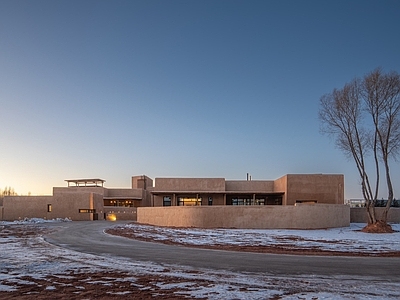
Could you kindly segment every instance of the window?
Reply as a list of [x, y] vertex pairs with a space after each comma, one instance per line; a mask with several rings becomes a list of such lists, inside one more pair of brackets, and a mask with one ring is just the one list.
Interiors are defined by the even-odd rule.
[[269, 196], [267, 199], [266, 204], [269, 205], [282, 205], [282, 197], [280, 196]]
[[164, 196], [163, 199], [163, 206], [171, 206], [171, 197], [169, 196]]
[[95, 209], [79, 209], [79, 213], [95, 213]]
[[232, 205], [251, 205], [252, 199], [248, 198], [233, 198], [232, 201]]
[[47, 212], [52, 212], [52, 206], [53, 205], [49, 204], [47, 206]]
[[134, 207], [135, 205], [135, 201], [130, 199], [125, 199], [127, 200], [121, 199], [104, 199], [104, 206], [110, 206], [127, 207]]
[[257, 198], [255, 202], [255, 205], [265, 205], [265, 198]]
[[181, 206], [200, 206], [202, 203], [202, 198], [183, 197], [179, 197], [178, 200], [178, 205]]
[[208, 197], [208, 204], [210, 207], [213, 203], [213, 201], [212, 197]]

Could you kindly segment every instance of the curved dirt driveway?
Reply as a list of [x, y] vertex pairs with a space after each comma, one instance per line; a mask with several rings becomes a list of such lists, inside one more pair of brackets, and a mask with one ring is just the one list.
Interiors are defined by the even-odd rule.
[[58, 230], [44, 237], [49, 242], [76, 251], [103, 256], [111, 256], [122, 257], [140, 261], [149, 261], [164, 264], [184, 265], [199, 268], [218, 269], [241, 272], [251, 272], [284, 276], [293, 275], [309, 275], [322, 276], [345, 275], [361, 277], [366, 276], [372, 276], [376, 279], [381, 279], [398, 282], [400, 274], [400, 257], [355, 257], [311, 256], [285, 255], [209, 250], [145, 242], [105, 234], [103, 230], [118, 224], [126, 224], [122, 222], [113, 223], [100, 221], [94, 222], [70, 222], [53, 225]]

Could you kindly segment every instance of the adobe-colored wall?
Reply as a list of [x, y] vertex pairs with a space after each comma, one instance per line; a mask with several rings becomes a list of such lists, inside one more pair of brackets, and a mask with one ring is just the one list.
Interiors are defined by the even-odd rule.
[[[42, 218], [46, 219], [65, 218], [69, 218], [72, 220], [93, 220], [93, 213], [79, 213], [79, 209], [96, 209], [96, 211], [99, 215], [99, 220], [103, 219], [103, 196], [98, 194], [90, 193], [59, 193], [53, 196], [9, 196], [4, 198], [4, 208], [3, 219], [9, 221], [27, 218]], [[48, 205], [51, 204], [51, 212], [48, 212]]]
[[133, 197], [142, 198], [143, 194], [142, 195], [143, 190], [141, 189], [107, 189], [107, 196], [105, 197]]
[[[368, 219], [367, 215], [366, 208], [351, 208], [350, 211], [350, 219], [352, 223], [367, 223]], [[400, 208], [393, 207], [389, 209], [388, 218], [388, 222], [393, 223], [400, 223]], [[380, 207], [376, 207], [375, 209], [376, 211], [376, 215], [378, 219], [381, 218], [384, 208]]]
[[287, 174], [286, 202], [286, 205], [294, 205], [298, 199], [303, 201], [312, 200], [317, 201], [320, 205], [321, 203], [334, 204], [344, 204], [344, 175], [315, 174]]
[[226, 191], [240, 191], [261, 192], [274, 192], [274, 181], [270, 181], [262, 180], [264, 181], [250, 180], [240, 180], [242, 181], [236, 180], [227, 180], [225, 183]]
[[140, 223], [150, 224], [159, 226], [182, 227], [219, 228], [269, 229], [316, 229], [321, 228], [344, 227], [349, 226], [350, 222], [350, 210], [349, 206], [343, 205], [337, 205], [320, 204], [316, 205], [278, 206], [219, 206], [153, 207], [141, 207], [137, 209], [137, 221]]
[[51, 204], [53, 197], [51, 196], [5, 196], [3, 204], [4, 209], [3, 216], [3, 220], [10, 221], [22, 219], [26, 218], [41, 218], [48, 219], [47, 204]]
[[155, 186], [154, 191], [225, 191], [225, 178], [155, 178]]
[[133, 176], [132, 179], [132, 188], [135, 189], [139, 188], [140, 189], [149, 189], [153, 187], [153, 180], [147, 176], [143, 175], [139, 175], [141, 176]]
[[140, 205], [138, 206], [146, 206], [144, 207], [152, 206], [151, 198], [151, 194], [149, 190], [142, 190], [142, 200]]
[[101, 194], [105, 196], [107, 196], [107, 189], [103, 187], [82, 187], [84, 186], [79, 187], [73, 186], [69, 186], [71, 187], [53, 187], [53, 195], [59, 194], [62, 193], [94, 193]]
[[287, 181], [287, 175], [284, 176], [274, 181], [274, 192], [283, 192], [284, 194], [282, 198], [282, 205], [287, 205], [287, 197], [286, 193]]
[[106, 214], [106, 219], [107, 217], [107, 216], [114, 215], [116, 218], [116, 220], [129, 220], [136, 221], [137, 219], [137, 208], [133, 207], [104, 207], [104, 210]]

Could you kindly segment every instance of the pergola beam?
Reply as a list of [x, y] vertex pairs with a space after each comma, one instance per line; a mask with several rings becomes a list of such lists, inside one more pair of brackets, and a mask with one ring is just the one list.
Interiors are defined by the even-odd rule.
[[68, 187], [72, 186], [71, 185], [71, 184], [75, 184], [76, 187], [103, 187], [104, 185], [105, 180], [96, 178], [98, 179], [78, 179], [64, 180], [68, 183]]

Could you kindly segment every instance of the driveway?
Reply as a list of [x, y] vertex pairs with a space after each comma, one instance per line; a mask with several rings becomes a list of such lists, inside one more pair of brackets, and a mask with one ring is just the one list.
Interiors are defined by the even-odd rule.
[[76, 251], [103, 256], [113, 256], [127, 258], [139, 261], [149, 261], [164, 264], [171, 264], [188, 266], [200, 268], [269, 274], [282, 276], [299, 275], [332, 276], [337, 275], [344, 275], [362, 277], [370, 277], [397, 282], [400, 275], [400, 258], [376, 257], [351, 257], [286, 255], [210, 250], [145, 242], [104, 234], [104, 229], [117, 225], [124, 224], [124, 222], [118, 222], [112, 223], [104, 221], [96, 221], [92, 222], [69, 222], [50, 225], [58, 229], [44, 238], [49, 242]]

